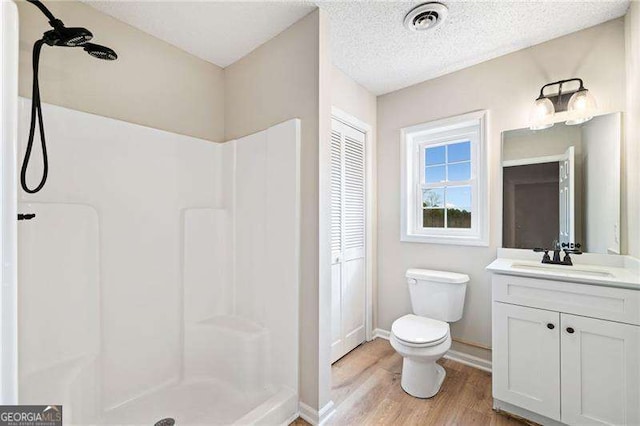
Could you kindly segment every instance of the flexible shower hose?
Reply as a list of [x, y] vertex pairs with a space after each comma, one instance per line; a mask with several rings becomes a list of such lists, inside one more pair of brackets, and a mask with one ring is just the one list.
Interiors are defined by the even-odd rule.
[[[47, 179], [48, 171], [48, 159], [45, 138], [39, 89], [38, 73], [39, 67], [39, 60], [41, 49], [45, 41], [41, 39], [35, 42], [33, 49], [33, 77], [32, 98], [30, 128], [26, 150], [21, 169], [21, 185], [24, 191], [31, 194], [39, 192], [43, 187]], [[37, 116], [41, 142], [43, 162], [43, 169], [41, 181], [35, 188], [31, 189], [27, 186], [26, 180], [26, 176], [34, 140], [36, 121]]]

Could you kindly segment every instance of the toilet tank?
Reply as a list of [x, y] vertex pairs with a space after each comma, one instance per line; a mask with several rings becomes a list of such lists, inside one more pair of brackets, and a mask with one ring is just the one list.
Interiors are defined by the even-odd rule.
[[420, 269], [409, 269], [406, 273], [413, 313], [417, 315], [448, 322], [454, 322], [460, 320], [462, 316], [467, 284], [469, 280], [469, 275], [450, 272]]

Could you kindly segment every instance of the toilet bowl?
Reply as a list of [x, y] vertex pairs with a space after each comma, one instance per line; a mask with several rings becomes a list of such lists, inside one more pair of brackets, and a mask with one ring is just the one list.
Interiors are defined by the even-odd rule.
[[407, 274], [413, 313], [399, 318], [393, 322], [390, 335], [390, 344], [403, 358], [401, 386], [406, 393], [419, 398], [429, 398], [435, 396], [440, 389], [446, 375], [444, 368], [436, 363], [451, 347], [449, 323], [461, 319], [468, 276], [463, 274], [426, 270], [410, 269]]
[[451, 348], [451, 340], [448, 323], [410, 314], [400, 318], [393, 323], [390, 338], [391, 345], [403, 358], [403, 366], [401, 384], [402, 388], [410, 395], [420, 398], [429, 398], [437, 394], [444, 380], [446, 374], [444, 368], [435, 363]]

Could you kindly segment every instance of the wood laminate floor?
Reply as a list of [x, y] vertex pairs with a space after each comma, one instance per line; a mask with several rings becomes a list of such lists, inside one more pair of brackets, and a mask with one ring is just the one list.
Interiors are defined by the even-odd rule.
[[[492, 411], [491, 377], [489, 373], [448, 360], [443, 359], [438, 362], [446, 369], [447, 375], [440, 392], [432, 399], [419, 399], [406, 394], [400, 386], [402, 366], [402, 359], [385, 339], [376, 339], [360, 346], [332, 365], [332, 399], [335, 403], [337, 412], [328, 420], [327, 425], [468, 425], [505, 426], [526, 424], [517, 420]], [[303, 420], [298, 418], [292, 425], [300, 426], [308, 424]]]

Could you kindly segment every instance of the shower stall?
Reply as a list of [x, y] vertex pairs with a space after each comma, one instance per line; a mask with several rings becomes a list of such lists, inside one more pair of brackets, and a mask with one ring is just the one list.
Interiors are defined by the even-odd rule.
[[[64, 424], [152, 425], [163, 418], [173, 418], [177, 424], [283, 424], [295, 418], [298, 408], [299, 179], [300, 121], [293, 119], [243, 138], [219, 144], [43, 103], [42, 108], [46, 123], [50, 170], [46, 188], [35, 195], [20, 191], [14, 174], [26, 147], [31, 101], [13, 94], [15, 111], [3, 94], [2, 229], [4, 263], [2, 301], [1, 401], [5, 404], [63, 405]], [[26, 181], [37, 182], [43, 170], [36, 161], [29, 168]], [[36, 215], [31, 219], [16, 222], [16, 213]], [[17, 132], [8, 131], [17, 117]], [[3, 50], [3, 68], [9, 53]]]

